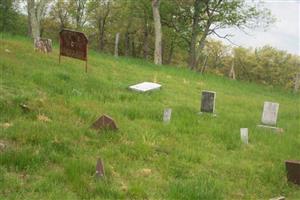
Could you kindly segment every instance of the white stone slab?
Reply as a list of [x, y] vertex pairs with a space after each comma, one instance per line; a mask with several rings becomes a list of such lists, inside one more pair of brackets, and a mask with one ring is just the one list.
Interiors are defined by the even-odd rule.
[[165, 110], [164, 108], [163, 121], [163, 122], [168, 123], [169, 123], [171, 119], [172, 109], [170, 108], [166, 108]]
[[241, 139], [244, 144], [248, 144], [248, 128], [241, 128], [240, 131]]
[[261, 120], [264, 125], [276, 126], [277, 121], [277, 117], [279, 108], [279, 104], [278, 103], [268, 102], [264, 102], [264, 106], [263, 111], [262, 118]]
[[160, 89], [161, 85], [156, 83], [148, 82], [142, 82], [144, 83], [140, 83], [135, 85], [130, 86], [129, 88], [135, 91], [142, 92], [144, 92], [156, 90]]

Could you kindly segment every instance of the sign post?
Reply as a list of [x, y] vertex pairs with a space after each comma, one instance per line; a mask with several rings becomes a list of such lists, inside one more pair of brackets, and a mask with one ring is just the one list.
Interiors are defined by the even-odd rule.
[[60, 33], [60, 45], [59, 64], [61, 61], [61, 56], [71, 57], [74, 58], [86, 61], [85, 66], [85, 70], [87, 73], [87, 62], [88, 40], [84, 33], [80, 32], [63, 29]]

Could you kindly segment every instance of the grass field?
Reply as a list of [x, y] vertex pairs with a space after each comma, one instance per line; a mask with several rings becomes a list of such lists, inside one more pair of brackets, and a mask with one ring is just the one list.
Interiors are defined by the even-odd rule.
[[[282, 195], [290, 199], [300, 199], [300, 187], [287, 183], [284, 163], [286, 159], [300, 159], [300, 112], [299, 104], [300, 96], [278, 88], [267, 87], [210, 75], [203, 75], [183, 69], [167, 66], [159, 67], [141, 60], [128, 58], [116, 58], [90, 51], [88, 74], [84, 73], [84, 62], [64, 57], [59, 66], [57, 47], [50, 55], [34, 52], [31, 41], [24, 38], [2, 35], [0, 41], [0, 121], [1, 125], [0, 142], [0, 199], [170, 199], [267, 199]], [[260, 121], [264, 101], [280, 102], [278, 126], [284, 129], [284, 134], [277, 134], [255, 127]], [[217, 118], [206, 115], [198, 115], [201, 90], [212, 90], [217, 92], [216, 106]], [[113, 117], [119, 126], [119, 132], [97, 132], [89, 128], [93, 121], [105, 113]], [[144, 94], [140, 94], [128, 90], [128, 86], [143, 81], [154, 81], [162, 84], [162, 90]], [[106, 177], [100, 180], [95, 178], [95, 167], [98, 157], [104, 160]], [[162, 124], [163, 109], [168, 107], [173, 109], [171, 124]], [[243, 126], [249, 128], [249, 145], [243, 145], [240, 140], [240, 130]], [[31, 111], [23, 111], [19, 104], [27, 104]]]

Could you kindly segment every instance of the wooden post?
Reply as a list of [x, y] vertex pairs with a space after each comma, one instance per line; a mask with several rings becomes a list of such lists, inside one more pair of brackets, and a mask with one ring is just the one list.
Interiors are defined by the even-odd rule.
[[297, 93], [299, 89], [300, 85], [300, 73], [296, 73], [294, 83], [294, 93]]
[[230, 75], [228, 76], [234, 80], [236, 80], [235, 72], [234, 67], [234, 59], [232, 62], [231, 69], [229, 74]]
[[117, 57], [118, 57], [118, 52], [119, 38], [120, 33], [118, 33], [116, 34], [115, 43], [115, 47], [114, 56]]

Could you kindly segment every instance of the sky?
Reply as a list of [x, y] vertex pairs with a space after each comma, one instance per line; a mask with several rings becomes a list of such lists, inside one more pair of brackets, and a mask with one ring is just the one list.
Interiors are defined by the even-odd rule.
[[[264, 7], [270, 9], [274, 17], [278, 20], [265, 32], [262, 30], [247, 30], [248, 35], [239, 30], [235, 29], [229, 29], [219, 30], [218, 32], [225, 36], [227, 32], [234, 35], [231, 39], [231, 41], [238, 45], [245, 47], [261, 47], [265, 45], [270, 45], [279, 49], [284, 50], [290, 53], [300, 55], [300, 0], [265, 0]], [[227, 44], [231, 44], [224, 40], [223, 40]]]

